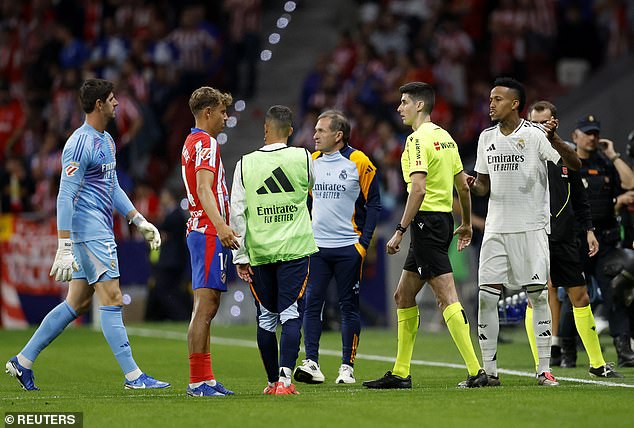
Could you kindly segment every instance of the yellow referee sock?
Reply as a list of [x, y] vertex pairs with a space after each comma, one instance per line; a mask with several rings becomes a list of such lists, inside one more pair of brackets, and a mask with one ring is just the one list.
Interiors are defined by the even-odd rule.
[[538, 359], [538, 355], [535, 336], [534, 334], [533, 317], [533, 311], [532, 307], [527, 306], [525, 316], [525, 327], [530, 347], [534, 359], [536, 370], [537, 370], [539, 360]]
[[599, 340], [593, 315], [590, 305], [578, 308], [573, 306], [573, 313], [576, 327], [583, 343], [589, 358], [591, 367], [598, 368], [606, 364], [605, 363], [601, 350]]
[[470, 335], [470, 327], [464, 310], [460, 302], [456, 302], [446, 307], [443, 312], [443, 316], [453, 339], [465, 363], [470, 376], [476, 375], [481, 367], [475, 353]]
[[397, 357], [392, 372], [395, 375], [405, 378], [410, 375], [410, 365], [416, 336], [419, 324], [419, 313], [418, 306], [408, 308], [402, 309], [397, 309], [398, 327], [397, 326], [398, 334]]

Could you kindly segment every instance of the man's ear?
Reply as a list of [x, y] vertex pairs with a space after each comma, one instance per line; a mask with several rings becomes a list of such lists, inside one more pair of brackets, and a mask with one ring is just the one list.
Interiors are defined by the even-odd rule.
[[513, 100], [512, 103], [512, 110], [519, 110], [519, 100]]

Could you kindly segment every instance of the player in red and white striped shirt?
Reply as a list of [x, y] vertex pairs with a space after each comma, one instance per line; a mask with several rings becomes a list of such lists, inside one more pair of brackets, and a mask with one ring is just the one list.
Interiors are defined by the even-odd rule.
[[192, 271], [192, 286], [194, 294], [193, 312], [188, 331], [188, 344], [190, 371], [190, 379], [187, 391], [188, 395], [196, 397], [234, 395], [231, 391], [215, 380], [211, 366], [210, 347], [210, 322], [215, 316], [219, 307], [221, 292], [226, 291], [226, 268], [230, 249], [238, 249], [237, 235], [229, 226], [229, 200], [225, 179], [225, 173], [220, 156], [219, 146], [215, 138], [223, 128], [227, 119], [227, 107], [232, 103], [232, 96], [210, 87], [201, 87], [193, 92], [188, 103], [195, 118], [195, 125], [185, 142], [181, 155], [182, 173], [189, 203], [190, 218], [187, 223], [187, 244], [190, 252]]

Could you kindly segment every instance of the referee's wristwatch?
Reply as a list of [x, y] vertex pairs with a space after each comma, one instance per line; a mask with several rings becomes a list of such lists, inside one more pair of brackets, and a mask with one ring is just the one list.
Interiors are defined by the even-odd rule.
[[590, 228], [586, 228], [586, 232], [594, 232], [596, 230], [595, 227], [588, 227]]
[[403, 227], [400, 223], [396, 225], [396, 231], [399, 231], [404, 234], [407, 230], [407, 227]]

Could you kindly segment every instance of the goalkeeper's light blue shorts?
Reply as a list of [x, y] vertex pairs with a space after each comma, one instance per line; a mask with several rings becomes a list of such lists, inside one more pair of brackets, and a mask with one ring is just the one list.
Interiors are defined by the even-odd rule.
[[217, 236], [200, 233], [195, 231], [191, 231], [186, 238], [191, 260], [192, 282], [192, 287], [194, 290], [200, 288], [210, 288], [222, 291], [227, 291], [227, 265], [231, 252], [223, 247], [220, 240]]
[[73, 252], [79, 266], [79, 271], [73, 273], [73, 279], [86, 279], [89, 285], [109, 280], [116, 279], [120, 277], [118, 261], [115, 241], [111, 239], [109, 240], [96, 240], [73, 243]]

